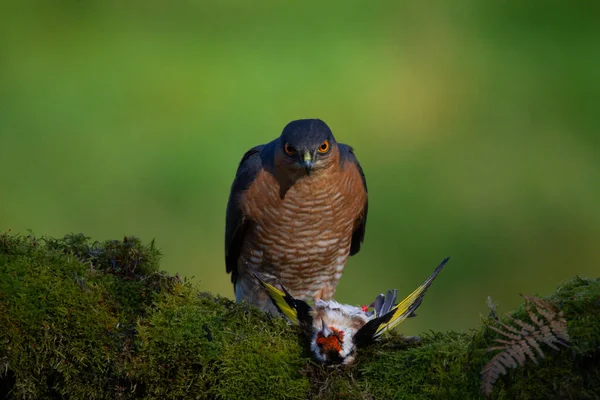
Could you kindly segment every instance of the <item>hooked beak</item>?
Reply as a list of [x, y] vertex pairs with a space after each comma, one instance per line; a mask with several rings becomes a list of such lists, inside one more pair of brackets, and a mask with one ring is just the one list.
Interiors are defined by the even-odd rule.
[[306, 171], [307, 175], [310, 175], [311, 170], [313, 166], [313, 162], [311, 154], [309, 152], [305, 152], [303, 156], [303, 159], [302, 164], [304, 167]]

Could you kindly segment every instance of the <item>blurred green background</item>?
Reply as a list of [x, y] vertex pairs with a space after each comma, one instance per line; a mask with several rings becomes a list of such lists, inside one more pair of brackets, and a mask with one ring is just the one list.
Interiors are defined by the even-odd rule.
[[519, 293], [548, 295], [560, 281], [578, 274], [598, 277], [600, 268], [600, 2], [557, 2], [457, 1], [307, 2], [179, 1], [72, 1], [48, 2], [2, 2], [0, 14], [0, 230], [58, 236], [78, 231], [99, 240], [135, 235], [147, 242], [155, 237], [164, 254], [164, 269], [197, 279], [204, 289], [232, 297], [233, 291], [224, 267], [223, 246], [225, 207], [237, 164], [248, 147], [274, 139], [291, 119], [317, 117], [327, 121], [339, 141], [353, 145], [369, 182], [370, 206], [365, 243], [361, 252], [350, 260], [337, 292], [338, 301], [364, 304], [389, 287], [397, 287], [401, 294], [410, 292], [427, 277], [446, 254], [453, 257], [428, 294], [417, 318], [404, 324], [407, 333], [444, 329], [464, 330], [477, 325], [489, 294], [504, 312], [520, 302]]

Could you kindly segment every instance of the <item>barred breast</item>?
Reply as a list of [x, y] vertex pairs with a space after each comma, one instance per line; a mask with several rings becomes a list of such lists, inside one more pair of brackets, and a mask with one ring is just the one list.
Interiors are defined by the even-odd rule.
[[[246, 234], [238, 265], [241, 278], [245, 279], [249, 269], [259, 273], [268, 281], [282, 284], [295, 297], [307, 300], [318, 298], [325, 300], [332, 298], [348, 257], [353, 231], [364, 210], [366, 199], [366, 194], [361, 177], [357, 169], [349, 165], [345, 169], [337, 165], [323, 173], [302, 177], [291, 186], [282, 198], [278, 181], [268, 171], [261, 171], [241, 202], [244, 214], [252, 221]], [[245, 282], [246, 290], [253, 290]]]

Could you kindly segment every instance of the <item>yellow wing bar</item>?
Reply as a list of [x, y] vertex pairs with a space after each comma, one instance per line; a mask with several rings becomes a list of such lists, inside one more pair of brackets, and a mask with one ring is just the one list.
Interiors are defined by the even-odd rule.
[[392, 317], [386, 322], [381, 324], [377, 329], [374, 335], [374, 339], [386, 331], [392, 329], [410, 316], [418, 307], [421, 303], [424, 295], [428, 288], [450, 258], [447, 256], [428, 279], [408, 296], [394, 307], [389, 313], [393, 313]]
[[285, 315], [291, 322], [295, 324], [299, 324], [299, 322], [296, 307], [295, 309], [293, 305], [295, 300], [286, 290], [282, 291], [271, 285], [262, 280], [257, 274], [253, 274], [267, 292], [273, 303], [281, 313]]

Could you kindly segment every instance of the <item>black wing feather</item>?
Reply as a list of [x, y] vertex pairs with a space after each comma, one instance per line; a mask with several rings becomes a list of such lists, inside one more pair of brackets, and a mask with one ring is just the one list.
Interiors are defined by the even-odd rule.
[[352, 339], [356, 346], [359, 347], [366, 346], [374, 341], [374, 337], [378, 329], [381, 324], [389, 322], [393, 315], [393, 313], [388, 313], [373, 319], [366, 324], [358, 330]]
[[237, 278], [237, 263], [241, 248], [245, 228], [247, 224], [239, 204], [239, 197], [252, 183], [258, 173], [262, 168], [261, 152], [265, 145], [261, 145], [248, 150], [244, 155], [239, 164], [230, 192], [226, 213], [225, 248], [225, 252], [226, 272], [232, 274], [231, 280], [234, 285]]
[[[353, 233], [351, 244], [350, 253], [351, 256], [359, 252], [361, 245], [364, 240], [367, 219], [368, 207], [368, 199], [365, 204], [364, 213], [361, 222]], [[341, 157], [340, 156], [340, 161], [346, 161], [356, 166], [361, 176], [364, 186], [365, 192], [368, 193], [366, 179], [364, 172], [354, 153], [354, 149], [349, 145], [338, 143]]]

